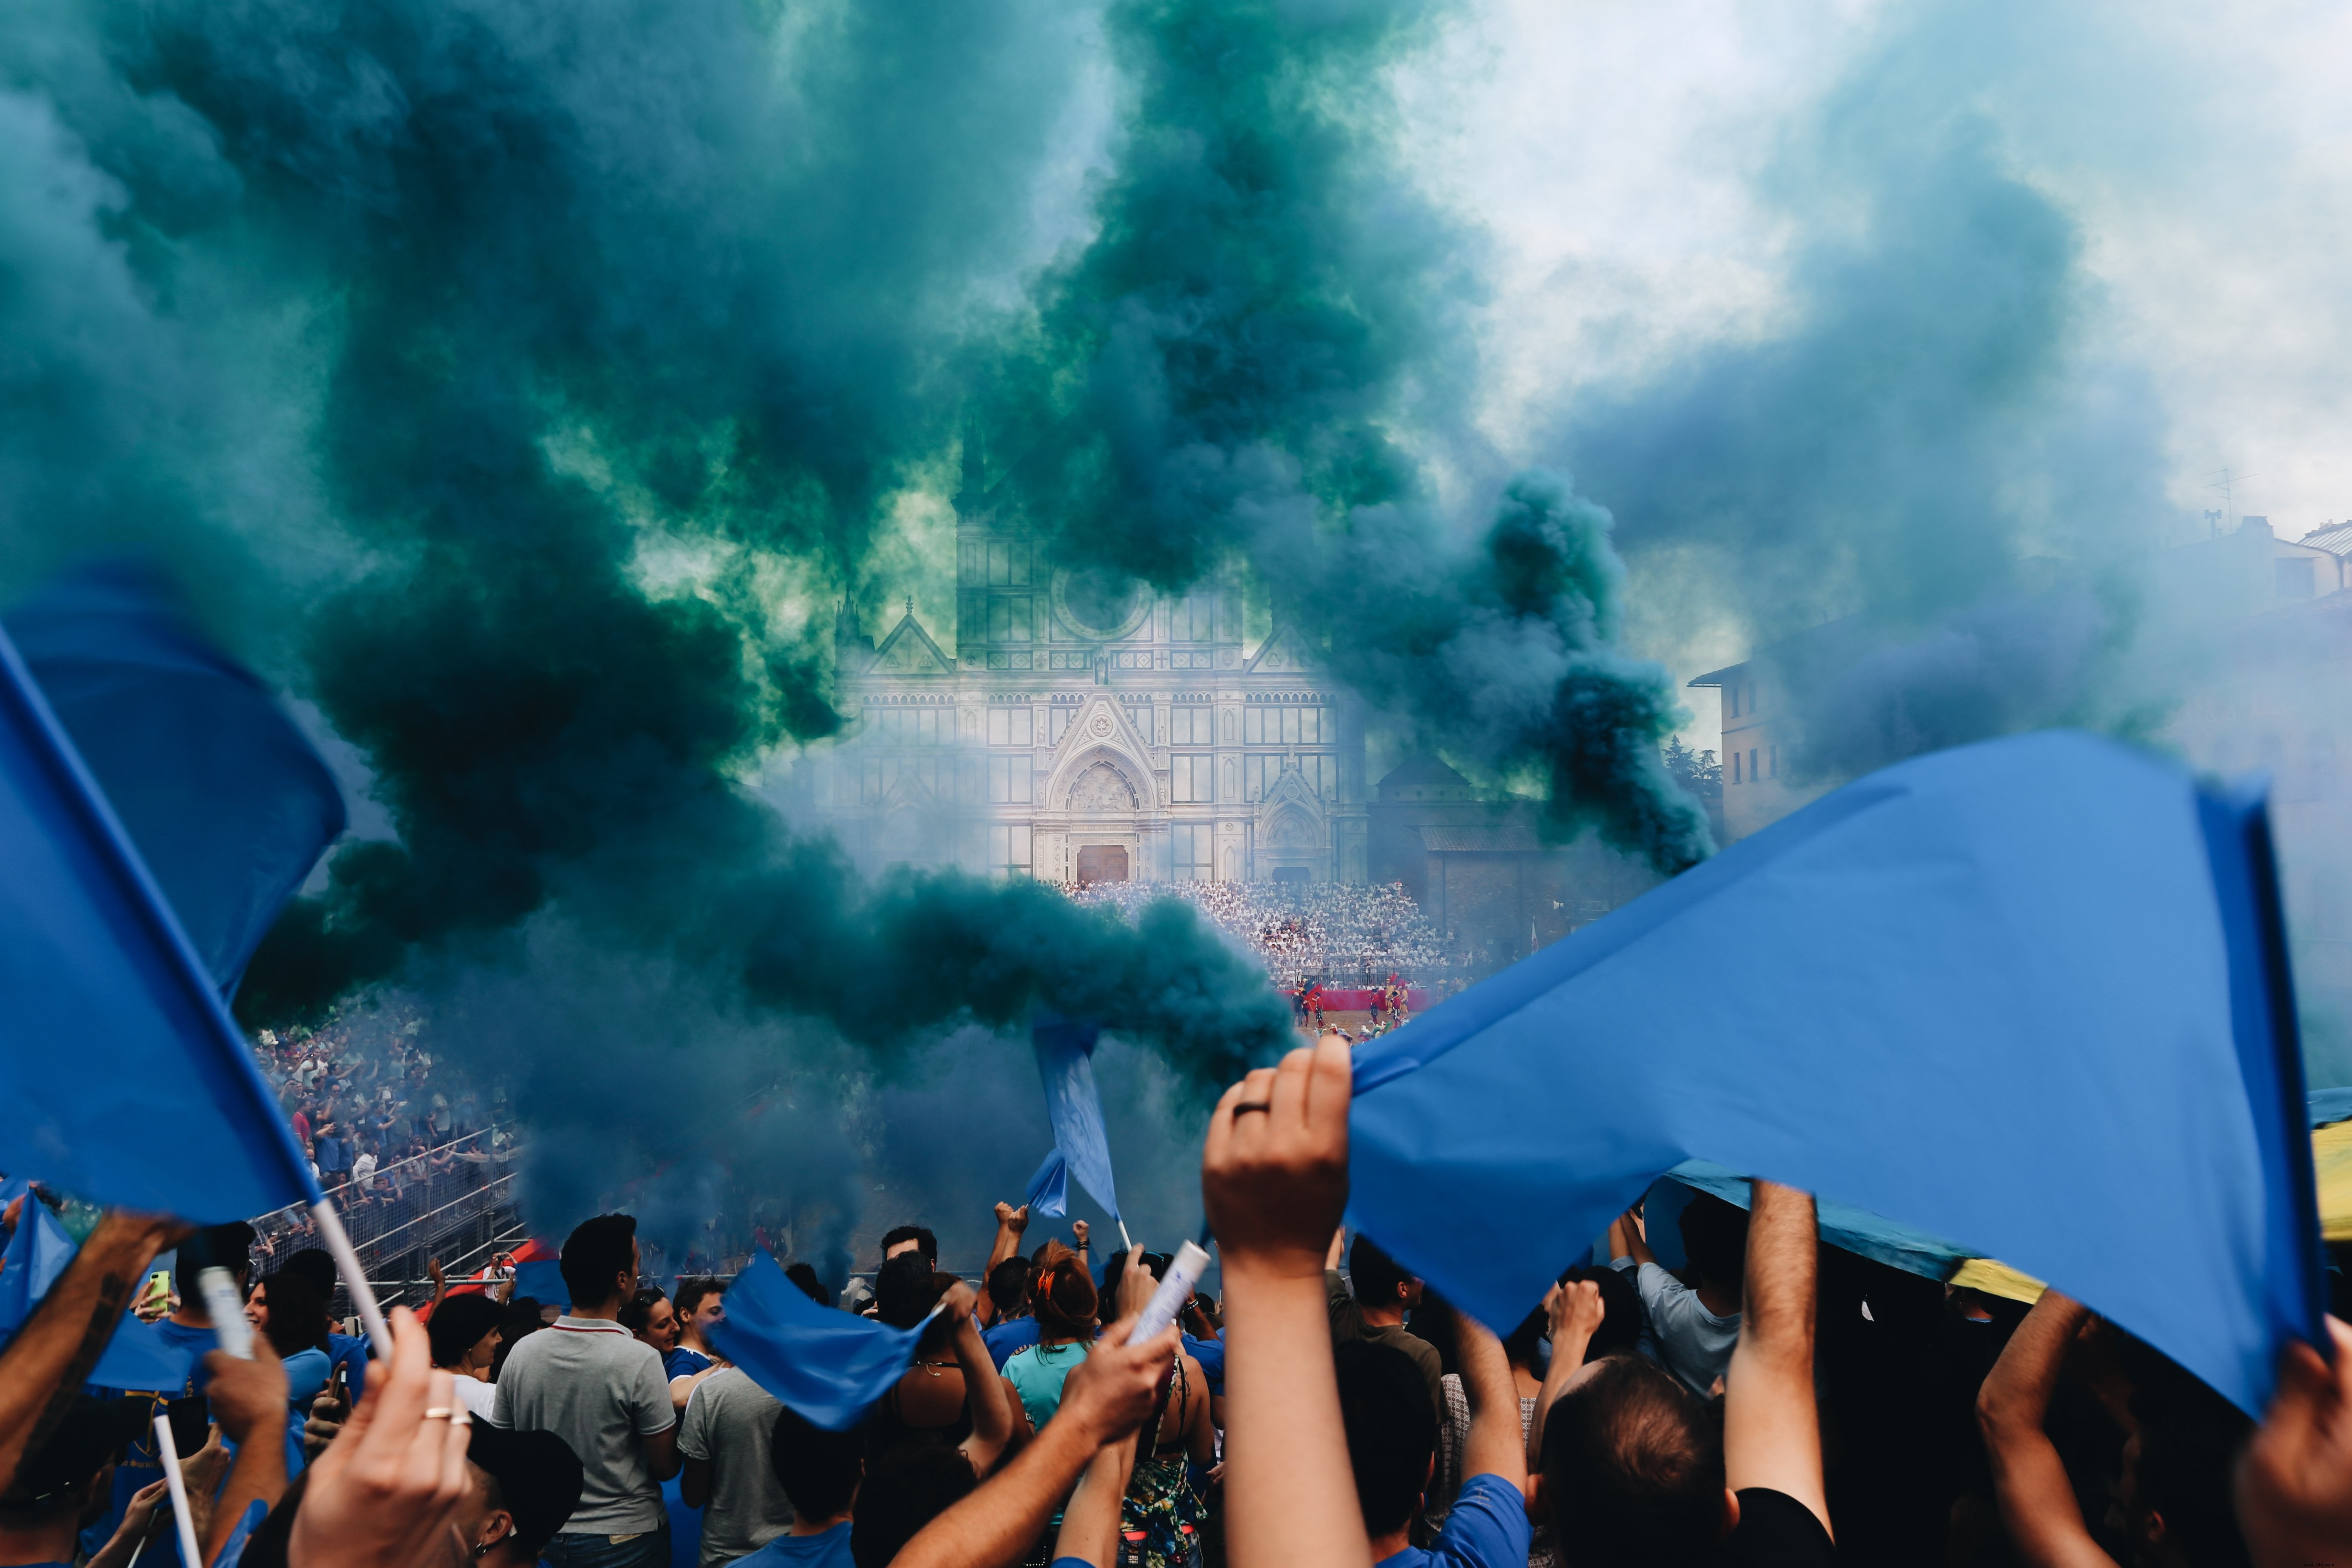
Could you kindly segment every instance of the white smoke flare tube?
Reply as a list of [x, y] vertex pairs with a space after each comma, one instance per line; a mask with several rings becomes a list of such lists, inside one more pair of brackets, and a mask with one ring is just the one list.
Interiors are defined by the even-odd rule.
[[310, 1205], [319, 1231], [369, 1335], [374, 1357], [389, 1365], [394, 1356], [394, 1342], [380, 1307], [362, 1271], [355, 1251], [331, 1203], [322, 1197]]
[[171, 1429], [168, 1414], [157, 1414], [153, 1425], [180, 1542], [183, 1564], [198, 1564], [202, 1563], [180, 1460]]
[[198, 1269], [195, 1283], [220, 1348], [236, 1358], [252, 1358], [251, 1331], [234, 1279], [227, 1269], [215, 1265]]
[[1130, 1344], [1152, 1338], [1172, 1323], [1209, 1262], [1209, 1255], [1200, 1245], [1189, 1239], [1181, 1245], [1167, 1271], [1140, 1313], [1129, 1338]]

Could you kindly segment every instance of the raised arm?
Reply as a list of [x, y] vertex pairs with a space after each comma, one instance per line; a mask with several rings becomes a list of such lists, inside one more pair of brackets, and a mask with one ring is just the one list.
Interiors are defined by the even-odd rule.
[[1001, 1200], [995, 1205], [997, 1231], [982, 1276], [983, 1282], [999, 1264], [1017, 1255], [1022, 1238], [1029, 1220], [1029, 1211], [1026, 1205], [1017, 1208]]
[[1724, 1444], [1727, 1486], [1735, 1492], [1754, 1487], [1774, 1489], [1804, 1504], [1828, 1531], [1832, 1529], [1824, 1487], [1813, 1363], [1819, 1240], [1813, 1202], [1805, 1193], [1760, 1180], [1755, 1181], [1745, 1266], [1744, 1307], [1739, 1334], [1726, 1379]]
[[265, 1512], [275, 1506], [287, 1487], [285, 1429], [289, 1416], [288, 1381], [282, 1364], [266, 1336], [256, 1334], [251, 1343], [251, 1359], [239, 1359], [216, 1349], [205, 1354], [209, 1403], [226, 1435], [237, 1445], [235, 1461], [213, 1513], [202, 1547], [205, 1562], [213, 1562], [252, 1503], [262, 1502]]
[[1588, 1279], [1554, 1286], [1545, 1301], [1549, 1321], [1552, 1353], [1526, 1437], [1525, 1462], [1528, 1473], [1540, 1473], [1544, 1426], [1548, 1411], [1583, 1365], [1590, 1341], [1605, 1319], [1605, 1303], [1597, 1283]]
[[892, 1568], [992, 1568], [1020, 1560], [1103, 1445], [1131, 1436], [1152, 1412], [1157, 1385], [1179, 1342], [1172, 1327], [1140, 1346], [1127, 1342], [1131, 1319], [1114, 1325], [1070, 1373], [1056, 1414], [1005, 1468], [929, 1522], [892, 1562]]
[[[110, 1341], [149, 1263], [164, 1245], [185, 1234], [187, 1228], [163, 1217], [108, 1211], [0, 1357], [0, 1490], [11, 1483], [23, 1456], [47, 1442], [68, 1413]], [[22, 1200], [28, 1205], [39, 1201], [27, 1193]]]
[[1126, 1438], [1102, 1446], [1087, 1467], [1064, 1510], [1063, 1522], [1055, 1541], [1054, 1562], [1058, 1564], [1076, 1561], [1095, 1568], [1117, 1568], [1124, 1497], [1131, 1475], [1139, 1434], [1131, 1434]]
[[1350, 1054], [1346, 1042], [1328, 1034], [1316, 1048], [1292, 1051], [1277, 1068], [1259, 1068], [1226, 1091], [1211, 1121], [1203, 1155], [1202, 1195], [1221, 1248], [1227, 1320], [1227, 1552], [1234, 1568], [1361, 1568], [1370, 1561], [1340, 1413], [1321, 1264], [1346, 1202]]
[[2044, 1292], [2014, 1333], [1978, 1394], [1977, 1416], [1990, 1463], [2000, 1512], [2022, 1561], [2032, 1568], [2113, 1568], [2113, 1562], [2089, 1534], [2058, 1452], [2042, 1425], [2069, 1348], [2090, 1314], [2082, 1305], [2053, 1290]]
[[1526, 1495], [1529, 1470], [1525, 1457], [1516, 1384], [1500, 1342], [1486, 1326], [1457, 1310], [1453, 1312], [1457, 1360], [1472, 1415], [1461, 1468], [1464, 1480], [1482, 1473], [1497, 1476]]
[[982, 1339], [972, 1312], [978, 1300], [970, 1284], [958, 1280], [944, 1299], [943, 1314], [954, 1323], [951, 1342], [963, 1377], [968, 1405], [972, 1419], [972, 1431], [961, 1446], [977, 1475], [986, 1476], [1000, 1458], [1013, 1431], [1010, 1405], [1003, 1382]]
[[1629, 1208], [1612, 1227], [1612, 1256], [1631, 1258], [1636, 1265], [1655, 1264], [1657, 1259], [1646, 1242], [1645, 1221], [1638, 1210]]
[[2299, 1568], [2305, 1563], [2352, 1561], [2352, 1328], [2332, 1316], [2327, 1319], [2332, 1363], [2309, 1345], [2293, 1344], [2283, 1358], [2277, 1392], [2262, 1425], [2239, 1464], [2236, 1478], [2237, 1513], [2256, 1568]]

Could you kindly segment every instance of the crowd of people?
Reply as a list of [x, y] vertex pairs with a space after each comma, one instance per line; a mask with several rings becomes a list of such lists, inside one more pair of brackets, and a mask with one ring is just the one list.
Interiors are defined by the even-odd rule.
[[[812, 1568], [1262, 1568], [1310, 1563], [1463, 1568], [1867, 1563], [2069, 1567], [2325, 1563], [2352, 1557], [2352, 1330], [2330, 1320], [2336, 1344], [2291, 1352], [2269, 1416], [2255, 1425], [2169, 1361], [2053, 1290], [2028, 1306], [1919, 1279], [1822, 1245], [1810, 1196], [1759, 1179], [1746, 1208], [1700, 1194], [1673, 1221], [1685, 1267], [1668, 1268], [1640, 1206], [1611, 1226], [1607, 1258], [1577, 1261], [1517, 1323], [1487, 1326], [1449, 1307], [1369, 1236], [1345, 1234], [1349, 1050], [1330, 1037], [1230, 1088], [1209, 1125], [1200, 1194], [1219, 1249], [1220, 1282], [1148, 1339], [1135, 1326], [1169, 1260], [1141, 1250], [1094, 1259], [1086, 1230], [1037, 1242], [1025, 1211], [998, 1205], [996, 1242], [979, 1286], [940, 1270], [931, 1232], [902, 1225], [881, 1237], [869, 1311], [915, 1336], [912, 1363], [848, 1421], [814, 1421], [720, 1352], [731, 1338], [721, 1280], [648, 1284], [633, 1218], [614, 1213], [583, 1222], [562, 1246], [562, 1311], [483, 1290], [393, 1313], [394, 1355], [372, 1363], [325, 1319], [317, 1256], [300, 1253], [246, 1288], [252, 1359], [209, 1349], [184, 1388], [123, 1394], [84, 1387], [134, 1281], [165, 1246], [249, 1268], [245, 1226], [190, 1234], [163, 1219], [108, 1213], [0, 1359], [0, 1563], [175, 1562], [165, 1489], [135, 1439], [160, 1412], [178, 1437], [203, 1561], [216, 1564], [808, 1565]], [[192, 1349], [212, 1342], [202, 1300], [183, 1300], [167, 1324]], [[828, 1311], [835, 1297], [800, 1262], [788, 1275]]]
[[1104, 881], [1066, 888], [1080, 902], [1113, 907], [1129, 915], [1154, 898], [1173, 897], [1191, 904], [1203, 918], [1249, 949], [1264, 963], [1278, 989], [1295, 994], [1318, 982], [1335, 987], [1377, 987], [1394, 973], [1432, 990], [1442, 989], [1450, 967], [1444, 940], [1402, 883], [1358, 886], [1334, 882], [1231, 881], [1160, 884]]

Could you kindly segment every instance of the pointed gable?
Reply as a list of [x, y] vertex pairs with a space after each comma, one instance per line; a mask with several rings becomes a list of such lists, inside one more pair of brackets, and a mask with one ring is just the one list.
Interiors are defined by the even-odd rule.
[[953, 672], [953, 662], [919, 625], [910, 608], [880, 645], [868, 668], [869, 672], [905, 675], [946, 675]]
[[1316, 668], [1302, 639], [1286, 624], [1276, 628], [1244, 668], [1251, 673], [1286, 672], [1307, 672]]

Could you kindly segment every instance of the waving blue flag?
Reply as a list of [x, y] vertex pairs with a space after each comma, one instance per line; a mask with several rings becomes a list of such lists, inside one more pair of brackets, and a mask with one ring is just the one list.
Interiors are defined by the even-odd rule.
[[0, 889], [0, 1168], [29, 1173], [94, 1200], [218, 1224], [321, 1195], [210, 974], [5, 634], [0, 634], [0, 862], [8, 868]]
[[1065, 1216], [1067, 1205], [1067, 1162], [1058, 1146], [1050, 1151], [1030, 1180], [1023, 1201], [1032, 1218]]
[[772, 1395], [815, 1425], [834, 1431], [849, 1429], [909, 1369], [922, 1328], [901, 1330], [814, 1302], [791, 1281], [768, 1253], [758, 1251], [725, 1293], [726, 1315], [708, 1331], [713, 1347]]
[[10, 1333], [22, 1324], [65, 1268], [79, 1248], [56, 1215], [29, 1191], [24, 1196], [17, 1223], [5, 1253], [0, 1255], [0, 1334]]
[[2044, 1279], [2173, 1357], [2249, 1412], [2263, 1407], [2288, 1338], [2322, 1342], [2318, 1226], [2294, 1016], [2262, 798], [2207, 796], [2178, 768], [2105, 742], [2063, 731], [2020, 737], [1916, 758], [1838, 791], [1360, 1052], [1350, 1139], [1354, 1219], [1415, 1271], [1491, 1324], [1512, 1322], [1540, 1297], [1552, 1274], [1660, 1174], [1691, 1160], [1788, 1183]]
[[121, 563], [83, 570], [52, 584], [7, 616], [6, 628], [47, 702], [216, 984], [229, 994], [267, 931], [346, 822], [342, 795], [329, 768], [263, 684], [198, 635], [162, 580], [140, 567]]
[[1057, 1147], [1078, 1183], [1116, 1220], [1119, 1215], [1098, 1091], [1091, 1068], [1091, 1055], [1098, 1037], [1098, 1026], [1043, 1014], [1033, 1024], [1033, 1043]]

